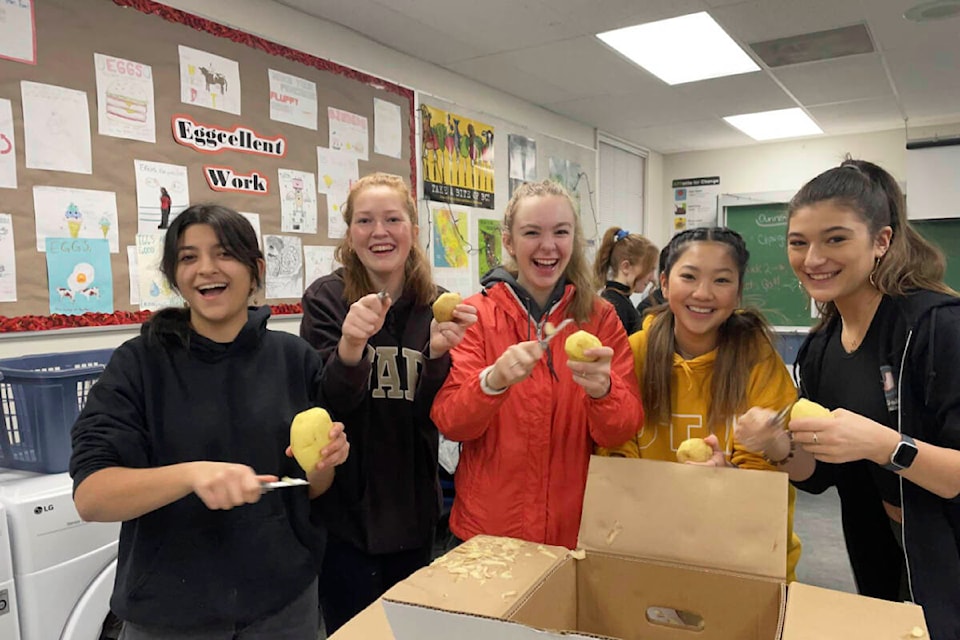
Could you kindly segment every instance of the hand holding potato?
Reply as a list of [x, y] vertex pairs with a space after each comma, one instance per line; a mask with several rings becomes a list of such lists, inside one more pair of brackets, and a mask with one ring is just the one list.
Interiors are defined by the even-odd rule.
[[[728, 467], [733, 466], [727, 459], [724, 451], [719, 445], [718, 437], [714, 434], [711, 434], [702, 440], [703, 445], [710, 449], [710, 455], [705, 461], [698, 461], [691, 459], [687, 459], [684, 464], [701, 466], [722, 467]], [[705, 449], [701, 454], [702, 455], [706, 453]], [[680, 452], [678, 449], [678, 459]]]
[[[467, 329], [477, 321], [477, 309], [470, 305], [459, 303], [449, 310], [449, 319], [441, 321], [439, 317], [447, 317], [446, 310], [438, 317], [435, 304], [434, 311], [435, 318], [431, 321], [429, 350], [428, 357], [433, 358], [439, 357], [458, 345], [462, 340]], [[460, 295], [454, 294], [458, 300]]]
[[758, 407], [753, 407], [736, 419], [734, 426], [734, 437], [741, 447], [748, 451], [762, 455], [771, 460], [779, 461], [784, 459], [790, 454], [790, 445], [789, 432], [785, 430], [782, 421], [776, 420], [777, 412], [771, 409]]
[[611, 385], [611, 362], [615, 351], [611, 347], [601, 346], [595, 346], [582, 351], [579, 355], [582, 360], [576, 360], [568, 357], [567, 364], [573, 375], [574, 382], [581, 386], [588, 395], [595, 399], [601, 398], [609, 393]]
[[325, 409], [315, 407], [296, 414], [291, 424], [289, 454], [294, 457], [307, 474], [341, 464], [346, 460], [349, 449], [342, 423], [334, 423]]

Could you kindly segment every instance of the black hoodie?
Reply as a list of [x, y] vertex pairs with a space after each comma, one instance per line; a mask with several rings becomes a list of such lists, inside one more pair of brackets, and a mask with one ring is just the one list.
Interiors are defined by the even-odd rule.
[[[94, 472], [109, 467], [149, 468], [201, 460], [247, 464], [258, 473], [304, 477], [304, 472], [284, 452], [289, 442], [289, 426], [295, 414], [318, 404], [321, 361], [309, 344], [291, 334], [266, 330], [270, 309], [250, 309], [248, 322], [231, 344], [218, 344], [190, 331], [181, 310], [163, 310], [142, 328], [141, 335], [119, 346], [93, 389], [72, 431], [73, 451], [70, 466], [75, 488]], [[194, 493], [121, 525], [117, 575], [110, 608], [121, 618], [146, 627], [182, 630], [247, 624], [279, 610], [300, 595], [316, 577], [316, 554], [311, 551], [319, 537], [309, 524], [309, 503], [306, 487], [266, 493], [258, 503], [223, 511], [210, 511]], [[185, 341], [167, 330], [179, 325]]]
[[[900, 395], [888, 399], [889, 417], [886, 423], [890, 428], [937, 446], [960, 450], [960, 299], [926, 290], [891, 299], [895, 306], [895, 321], [881, 327], [879, 362], [890, 368]], [[909, 584], [914, 601], [923, 607], [932, 640], [960, 640], [960, 496], [945, 500], [900, 476], [900, 486], [903, 521], [904, 557], [908, 567]], [[862, 467], [874, 463], [867, 461], [834, 464], [817, 461], [812, 477], [795, 485], [816, 494], [836, 485], [841, 498], [844, 534], [854, 573], [858, 578], [858, 590], [895, 599], [897, 590], [888, 583], [899, 579], [899, 574], [884, 576], [885, 556], [898, 549], [886, 533], [888, 523], [869, 474]], [[838, 329], [835, 317], [827, 327], [808, 336], [798, 355], [801, 396], [818, 400], [821, 364], [831, 332]], [[864, 372], [880, 380], [880, 372]]]
[[430, 547], [439, 516], [441, 498], [438, 475], [439, 434], [429, 415], [433, 399], [450, 370], [450, 355], [427, 359], [432, 313], [430, 306], [416, 304], [412, 295], [406, 292], [390, 306], [382, 329], [368, 340], [365, 357], [355, 366], [348, 366], [339, 358], [337, 347], [349, 306], [344, 298], [343, 269], [316, 280], [304, 293], [301, 336], [317, 348], [324, 362], [323, 390], [335, 419], [343, 422], [351, 445], [350, 457], [338, 470], [332, 487], [314, 503], [314, 517], [325, 525], [330, 533], [368, 554], [381, 554]]

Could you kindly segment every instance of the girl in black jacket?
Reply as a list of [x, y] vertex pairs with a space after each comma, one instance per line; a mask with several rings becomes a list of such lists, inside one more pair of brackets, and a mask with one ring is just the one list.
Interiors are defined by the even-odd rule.
[[320, 574], [321, 600], [327, 634], [331, 634], [394, 584], [429, 562], [440, 506], [438, 471], [438, 431], [429, 416], [430, 407], [450, 368], [449, 350], [459, 343], [467, 326], [476, 321], [476, 309], [467, 305], [456, 306], [453, 321], [435, 322], [431, 306], [438, 292], [431, 279], [429, 263], [417, 240], [416, 206], [402, 178], [377, 172], [354, 183], [343, 211], [347, 232], [335, 253], [343, 268], [314, 282], [304, 294], [301, 335], [318, 350], [325, 363], [323, 389], [335, 418], [343, 421], [351, 442], [351, 456], [314, 512], [328, 531], [327, 548]]
[[611, 227], [605, 233], [597, 252], [594, 264], [594, 271], [598, 286], [603, 286], [601, 297], [611, 303], [615, 308], [628, 336], [641, 329], [641, 315], [638, 309], [634, 307], [630, 299], [631, 294], [640, 293], [653, 281], [658, 252], [656, 246], [644, 236], [616, 227]]
[[845, 539], [858, 589], [864, 595], [896, 600], [908, 598], [922, 606], [933, 640], [960, 639], [960, 370], [960, 298], [943, 283], [944, 257], [907, 223], [903, 197], [892, 175], [872, 163], [849, 159], [806, 184], [790, 202], [787, 238], [789, 262], [807, 293], [816, 301], [823, 317], [809, 335], [798, 356], [801, 394], [833, 410], [829, 417], [794, 419], [789, 425], [790, 437], [770, 423], [769, 412], [758, 411], [739, 420], [738, 437], [783, 465], [798, 488], [817, 493], [836, 485], [841, 501]]

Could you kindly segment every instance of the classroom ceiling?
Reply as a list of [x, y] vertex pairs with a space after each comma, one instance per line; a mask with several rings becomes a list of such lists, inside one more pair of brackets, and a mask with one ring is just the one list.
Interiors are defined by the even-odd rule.
[[[902, 128], [906, 118], [910, 127], [960, 122], [960, 17], [915, 24], [902, 16], [922, 0], [483, 0], [277, 0], [282, 4], [346, 27], [395, 50], [432, 63], [654, 151], [669, 153], [756, 144], [752, 139], [721, 120], [723, 116], [793, 107], [802, 107], [829, 136]], [[706, 10], [762, 67], [759, 72], [670, 86], [620, 56], [597, 39], [594, 33]], [[770, 68], [750, 44], [863, 24], [873, 44], [873, 52]], [[696, 42], [680, 42], [676, 46], [696, 46]], [[960, 0], [939, 0], [956, 6]]]

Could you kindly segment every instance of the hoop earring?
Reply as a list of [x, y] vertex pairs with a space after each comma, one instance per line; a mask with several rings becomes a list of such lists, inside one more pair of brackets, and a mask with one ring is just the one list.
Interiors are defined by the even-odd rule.
[[875, 288], [877, 288], [876, 280], [875, 279], [881, 260], [879, 256], [875, 258], [875, 264], [873, 268], [868, 277], [869, 284]]

